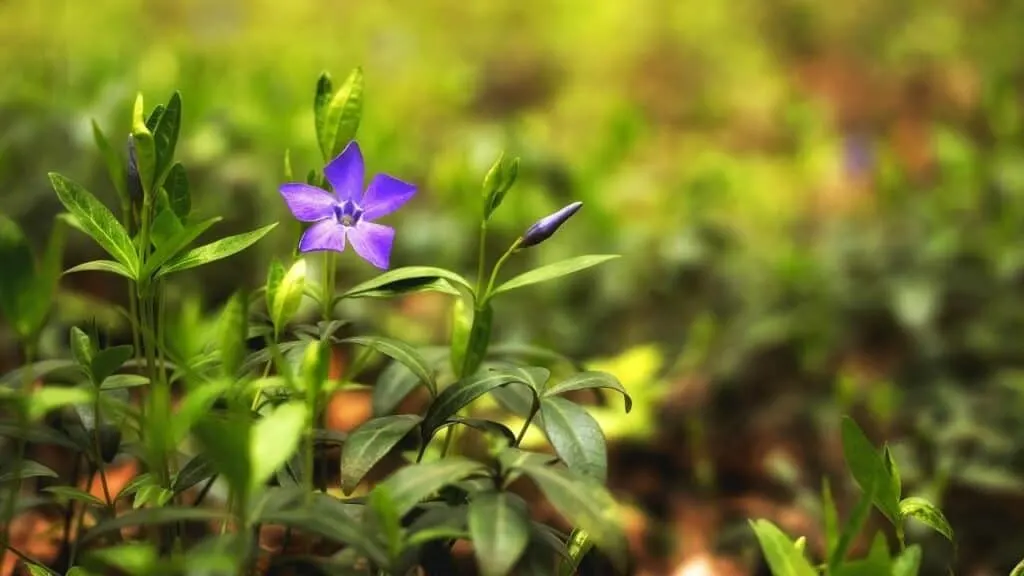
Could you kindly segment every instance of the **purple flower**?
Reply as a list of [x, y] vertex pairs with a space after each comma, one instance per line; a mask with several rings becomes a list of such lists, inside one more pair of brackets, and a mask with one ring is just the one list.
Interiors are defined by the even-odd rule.
[[364, 161], [358, 144], [352, 140], [341, 153], [324, 168], [324, 174], [335, 193], [303, 183], [287, 183], [280, 186], [280, 192], [293, 215], [300, 221], [315, 223], [304, 232], [299, 243], [299, 252], [322, 251], [344, 251], [347, 240], [358, 255], [378, 268], [387, 269], [395, 233], [394, 229], [373, 221], [396, 210], [410, 199], [416, 192], [415, 186], [385, 174], [375, 175], [363, 193]]
[[558, 228], [580, 209], [583, 203], [578, 201], [564, 207], [556, 212], [541, 219], [534, 224], [524, 233], [518, 247], [524, 248], [536, 245], [544, 241], [554, 234]]

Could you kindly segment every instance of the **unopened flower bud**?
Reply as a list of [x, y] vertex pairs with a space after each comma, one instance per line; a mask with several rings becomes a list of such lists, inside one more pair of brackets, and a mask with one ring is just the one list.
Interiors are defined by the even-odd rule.
[[524, 233], [518, 247], [524, 248], [536, 245], [546, 240], [554, 234], [558, 229], [563, 224], [582, 207], [582, 202], [577, 201], [564, 207], [556, 212], [549, 215], [541, 219], [534, 224]]

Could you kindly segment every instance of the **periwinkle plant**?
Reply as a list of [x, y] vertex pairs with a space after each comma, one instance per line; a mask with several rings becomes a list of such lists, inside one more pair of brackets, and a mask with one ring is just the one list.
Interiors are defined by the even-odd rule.
[[[491, 346], [493, 307], [499, 296], [610, 261], [611, 255], [579, 256], [499, 281], [504, 262], [547, 239], [580, 208], [577, 202], [531, 226], [489, 269], [484, 257], [488, 222], [515, 183], [520, 163], [501, 156], [483, 180], [479, 262], [475, 283], [453, 271], [427, 265], [392, 269], [342, 291], [335, 290], [335, 260], [350, 248], [374, 267], [387, 270], [396, 231], [378, 221], [414, 196], [416, 185], [388, 175], [376, 175], [367, 186], [357, 136], [363, 105], [363, 75], [357, 68], [336, 91], [327, 73], [319, 79], [314, 100], [316, 132], [324, 169], [310, 171], [304, 183], [293, 181], [289, 156], [280, 195], [294, 217], [308, 226], [296, 240], [296, 258], [290, 263], [271, 261], [264, 287], [237, 290], [210, 324], [172, 310], [166, 289], [176, 273], [231, 257], [264, 237], [277, 223], [194, 248], [189, 247], [220, 218], [195, 218], [185, 168], [174, 159], [182, 111], [178, 94], [146, 115], [141, 94], [136, 100], [126, 159], [94, 123], [94, 133], [122, 208], [119, 219], [86, 189], [56, 172], [49, 177], [67, 213], [58, 220], [92, 237], [111, 257], [67, 270], [109, 272], [127, 279], [127, 309], [120, 310], [132, 328], [132, 343], [115, 344], [94, 329], [71, 328], [68, 358], [36, 358], [36, 343], [58, 286], [63, 229], [58, 225], [44, 257], [38, 260], [13, 222], [0, 218], [0, 255], [6, 267], [0, 281], [0, 308], [25, 349], [26, 365], [3, 377], [0, 398], [7, 415], [0, 434], [15, 441], [18, 456], [1, 467], [4, 521], [30, 507], [57, 504], [65, 509], [64, 553], [57, 559], [34, 559], [13, 548], [5, 528], [2, 542], [35, 574], [229, 574], [249, 574], [266, 555], [258, 543], [264, 527], [285, 526], [285, 547], [271, 563], [299, 562], [328, 574], [409, 574], [418, 567], [430, 574], [452, 574], [454, 543], [471, 540], [481, 574], [571, 574], [592, 546], [622, 570], [626, 562], [626, 542], [611, 494], [603, 487], [606, 453], [603, 434], [578, 435], [578, 428], [599, 429], [587, 411], [563, 395], [573, 391], [607, 389], [623, 394], [627, 412], [632, 400], [610, 374], [580, 370], [553, 351], [547, 366], [528, 365], [514, 347]], [[451, 342], [424, 348], [385, 335], [337, 336], [345, 320], [334, 315], [342, 299], [393, 297], [417, 291], [434, 291], [453, 298]], [[374, 416], [348, 435], [319, 426], [328, 398], [337, 390], [355, 386], [364, 369], [382, 356], [391, 362], [372, 387]], [[529, 479], [575, 529], [570, 535], [529, 519], [528, 502], [514, 489], [518, 479]], [[38, 441], [67, 448], [75, 463], [71, 478], [23, 456]], [[137, 458], [142, 472], [116, 494], [109, 486], [104, 466], [117, 458]], [[551, 442], [554, 454], [523, 451], [518, 445], [530, 426], [539, 426]], [[331, 353], [347, 345], [362, 351], [340, 377], [330, 377]], [[399, 402], [422, 386], [430, 400], [422, 414], [394, 414]], [[340, 486], [333, 486], [323, 468], [325, 448], [341, 446]], [[486, 395], [525, 420], [520, 430], [510, 430], [482, 400]], [[404, 465], [371, 487], [367, 475], [388, 456]], [[319, 301], [319, 321], [302, 324], [299, 314], [304, 297]], [[102, 498], [75, 487], [80, 473], [99, 479]], [[46, 498], [22, 497], [25, 479], [38, 479]], [[320, 283], [307, 280], [309, 259], [322, 259]], [[336, 550], [328, 556], [288, 555], [315, 547]], [[481, 450], [458, 440], [484, 439]], [[197, 537], [196, 522], [215, 528]]]

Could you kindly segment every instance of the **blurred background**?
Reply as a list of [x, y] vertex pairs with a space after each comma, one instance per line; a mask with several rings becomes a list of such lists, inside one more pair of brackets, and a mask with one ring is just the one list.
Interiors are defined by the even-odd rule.
[[[556, 237], [508, 264], [508, 273], [582, 253], [620, 252], [622, 259], [572, 278], [531, 288], [499, 304], [497, 340], [549, 346], [620, 377], [637, 403], [626, 417], [618, 401], [593, 408], [611, 443], [611, 486], [625, 504], [638, 574], [753, 574], [760, 568], [746, 517], [768, 517], [819, 550], [821, 477], [828, 476], [844, 512], [858, 496], [846, 474], [838, 440], [839, 415], [852, 414], [875, 441], [890, 440], [910, 492], [936, 499], [956, 529], [959, 552], [923, 530], [909, 536], [926, 544], [924, 574], [1007, 574], [1024, 551], [1024, 241], [1024, 2], [1016, 0], [860, 0], [835, 4], [808, 0], [458, 1], [379, 2], [232, 0], [5, 0], [0, 12], [0, 209], [17, 219], [41, 248], [60, 208], [45, 173], [60, 170], [115, 207], [116, 199], [90, 131], [93, 118], [114, 141], [127, 134], [133, 95], [143, 90], [149, 108], [181, 90], [185, 122], [177, 153], [189, 172], [195, 213], [226, 217], [214, 232], [221, 236], [278, 220], [285, 223], [252, 250], [174, 281], [180, 315], [213, 313], [235, 288], [262, 283], [270, 257], [288, 258], [298, 232], [277, 192], [286, 148], [298, 176], [319, 165], [311, 114], [318, 73], [328, 69], [338, 85], [355, 65], [365, 69], [367, 98], [359, 137], [370, 172], [385, 171], [420, 185], [418, 197], [388, 220], [399, 230], [392, 265], [437, 265], [473, 274], [482, 176], [501, 150], [523, 157], [519, 179], [494, 224], [493, 258], [535, 219], [577, 198], [585, 207]], [[360, 302], [343, 310], [364, 329], [427, 343], [444, 341], [449, 299], [420, 295], [389, 303]], [[113, 276], [82, 274], [66, 277], [43, 353], [62, 353], [68, 324], [94, 318], [114, 333], [125, 328], [106, 303], [120, 303], [125, 287]], [[100, 249], [77, 232], [69, 239], [66, 266], [96, 258]], [[375, 274], [362, 260], [344, 257], [339, 287]], [[0, 328], [0, 368], [18, 361], [10, 333]]]

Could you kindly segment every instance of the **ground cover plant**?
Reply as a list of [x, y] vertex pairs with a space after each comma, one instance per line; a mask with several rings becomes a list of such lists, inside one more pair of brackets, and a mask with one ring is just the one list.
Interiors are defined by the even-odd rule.
[[[253, 230], [203, 243], [197, 241], [222, 218], [193, 213], [186, 167], [175, 160], [183, 102], [179, 94], [148, 110], [141, 94], [136, 98], [126, 150], [94, 124], [94, 136], [120, 203], [120, 217], [68, 175], [51, 171], [49, 181], [66, 211], [54, 224], [50, 242], [39, 257], [12, 220], [2, 219], [0, 302], [5, 319], [15, 328], [25, 358], [22, 366], [2, 377], [3, 435], [15, 443], [17, 456], [3, 462], [3, 556], [14, 555], [31, 574], [237, 574], [263, 568], [360, 574], [454, 573], [453, 544], [470, 541], [481, 574], [571, 574], [589, 551], [621, 570], [627, 565], [626, 543], [614, 500], [604, 486], [607, 463], [605, 440], [598, 423], [572, 399], [601, 389], [621, 393], [627, 413], [632, 400], [614, 375], [579, 368], [555, 352], [491, 344], [493, 308], [518, 291], [614, 260], [614, 255], [580, 255], [506, 278], [501, 267], [524, 250], [537, 250], [582, 207], [578, 201], [534, 223], [493, 264], [485, 261], [488, 223], [516, 182], [519, 160], [501, 155], [484, 177], [480, 195], [479, 264], [473, 281], [454, 271], [430, 266], [389, 267], [390, 251], [401, 232], [380, 222], [416, 194], [416, 185], [383, 173], [368, 179], [356, 136], [364, 103], [364, 74], [356, 68], [336, 87], [327, 73], [317, 81], [314, 104], [317, 141], [324, 165], [295, 182], [288, 154], [280, 196], [298, 222], [309, 223], [297, 238], [293, 259], [268, 263], [265, 286], [239, 286], [214, 319], [176, 331], [165, 293], [178, 277], [202, 265], [230, 266], [230, 258], [277, 229], [297, 229], [270, 221]], [[119, 311], [131, 324], [131, 343], [112, 343], [94, 324], [71, 327], [68, 358], [38, 358], [36, 343], [62, 276], [88, 271], [122, 277], [131, 303]], [[456, 301], [448, 344], [424, 348], [381, 335], [338, 336], [347, 322], [335, 312], [345, 299], [384, 298], [425, 291], [444, 293]], [[347, 435], [320, 426], [326, 397], [337, 390], [361, 385], [360, 374], [383, 358], [392, 363], [372, 383], [374, 416]], [[32, 557], [10, 545], [10, 520], [25, 509], [52, 508], [65, 518], [60, 556], [47, 562]], [[570, 533], [531, 520], [521, 487], [527, 481], [573, 526]], [[93, 239], [109, 257], [61, 270], [61, 252], [68, 237]], [[386, 272], [347, 286], [336, 286], [335, 260], [354, 254]], [[104, 466], [124, 454], [141, 461], [141, 473], [116, 493], [109, 490]], [[30, 457], [36, 445], [57, 445], [74, 463], [67, 476]], [[489, 393], [503, 410], [523, 418], [515, 431], [473, 403]], [[258, 546], [265, 532], [283, 527], [284, 552], [268, 559]], [[527, 451], [518, 446], [531, 425], [542, 430], [553, 451]], [[395, 413], [402, 400], [421, 387], [430, 395], [423, 413]], [[341, 346], [361, 351], [342, 373], [331, 375], [332, 351]], [[363, 481], [375, 466], [397, 453], [401, 465], [370, 487]], [[305, 299], [314, 303], [316, 321], [304, 321], [299, 311]], [[338, 474], [326, 470], [327, 455], [341, 447]], [[475, 437], [475, 451], [456, 440]], [[320, 281], [309, 280], [316, 265]]]

